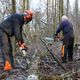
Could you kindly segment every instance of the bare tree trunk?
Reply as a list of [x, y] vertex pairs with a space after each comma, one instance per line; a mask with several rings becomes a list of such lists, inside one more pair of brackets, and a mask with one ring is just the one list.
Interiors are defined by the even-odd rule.
[[[63, 0], [59, 0], [59, 25], [61, 21], [61, 17], [63, 16]], [[62, 36], [62, 33], [61, 34]]]
[[63, 0], [59, 0], [59, 24], [61, 21], [61, 17], [63, 14]]
[[[12, 37], [11, 39], [13, 50], [13, 54], [16, 50], [16, 44], [15, 37]], [[16, 5], [15, 0], [12, 0], [12, 14], [16, 12]]]
[[25, 0], [25, 9], [29, 9], [29, 0]]
[[[28, 39], [28, 37], [30, 34], [29, 35], [30, 31], [29, 32], [30, 28], [28, 24], [26, 24], [25, 26], [24, 24], [23, 30], [23, 34], [26, 36], [22, 36], [26, 38], [24, 39]], [[23, 0], [23, 13], [24, 11], [25, 10], [29, 9], [29, 0]], [[24, 42], [28, 42], [26, 41], [28, 40], [24, 41]]]
[[61, 18], [60, 13], [60, 1], [62, 0], [59, 0], [59, 25], [60, 23]]
[[48, 13], [49, 5], [49, 0], [47, 0], [47, 29], [46, 27], [47, 31], [47, 35], [49, 35], [49, 11]]
[[15, 13], [16, 11], [16, 5], [15, 0], [12, 0], [12, 13]]
[[59, 0], [61, 1], [61, 18], [64, 13], [63, 6], [63, 0]]
[[22, 12], [24, 12], [25, 8], [25, 0], [23, 0]]
[[29, 0], [25, 0], [21, 1], [23, 2], [22, 8], [22, 12], [24, 12], [25, 9], [29, 9]]
[[67, 9], [66, 14], [68, 17], [69, 13], [69, 0], [67, 0]]
[[[53, 17], [53, 26], [52, 24], [53, 30], [54, 35], [55, 34], [56, 26], [56, 13], [57, 5], [56, 0], [52, 0], [52, 11], [53, 15], [52, 13]], [[54, 6], [54, 4], [55, 4], [55, 5]]]
[[55, 34], [56, 22], [56, 7], [57, 3], [56, 5], [56, 0], [55, 1], [55, 10], [54, 21], [54, 32]]
[[76, 24], [75, 28], [76, 26], [75, 30], [76, 34], [75, 32], [75, 38], [76, 36], [75, 42], [78, 42], [78, 35], [79, 37], [78, 32], [78, 0], [75, 0], [75, 9], [76, 19], [75, 17], [76, 21], [75, 19], [76, 23]]

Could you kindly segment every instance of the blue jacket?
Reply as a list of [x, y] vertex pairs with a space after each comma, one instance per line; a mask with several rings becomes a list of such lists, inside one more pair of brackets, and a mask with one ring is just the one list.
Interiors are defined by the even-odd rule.
[[71, 22], [68, 20], [63, 21], [61, 22], [59, 27], [57, 28], [56, 35], [61, 31], [62, 31], [64, 37], [64, 41], [68, 41], [69, 43], [69, 40], [74, 38], [73, 26]]
[[17, 13], [11, 15], [0, 24], [0, 28], [1, 28], [7, 33], [9, 37], [15, 36], [17, 40], [18, 41], [19, 41], [23, 42], [22, 33], [22, 27], [24, 23], [24, 19], [23, 14], [15, 14]]

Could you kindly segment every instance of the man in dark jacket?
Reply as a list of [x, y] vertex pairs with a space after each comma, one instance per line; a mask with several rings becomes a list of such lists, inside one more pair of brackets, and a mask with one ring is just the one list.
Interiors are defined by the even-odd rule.
[[63, 34], [63, 41], [64, 51], [64, 55], [62, 57], [62, 62], [67, 62], [67, 58], [68, 56], [68, 61], [73, 61], [73, 49], [74, 41], [74, 37], [73, 26], [71, 22], [66, 15], [63, 15], [62, 18], [62, 20], [56, 32], [56, 37], [61, 30]]
[[11, 70], [14, 66], [14, 61], [12, 53], [12, 47], [10, 39], [10, 37], [15, 36], [16, 40], [17, 40], [18, 44], [20, 47], [23, 46], [25, 48], [24, 42], [22, 36], [22, 27], [24, 23], [27, 23], [31, 21], [32, 19], [32, 11], [30, 10], [25, 10], [24, 14], [18, 14], [16, 13], [11, 15], [0, 24], [0, 46], [1, 50], [0, 53], [2, 56], [4, 64], [3, 67], [4, 65], [3, 69], [6, 70]]

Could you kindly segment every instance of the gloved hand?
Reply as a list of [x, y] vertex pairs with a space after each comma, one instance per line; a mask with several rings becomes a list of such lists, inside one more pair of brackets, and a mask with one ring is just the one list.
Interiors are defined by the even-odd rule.
[[22, 52], [24, 57], [25, 56], [28, 54], [26, 53], [28, 48], [27, 47], [25, 43], [23, 43], [19, 42], [18, 44], [21, 52]]
[[60, 34], [54, 34], [54, 41], [58, 41], [60, 38]]
[[25, 50], [26, 52], [28, 48], [25, 43], [18, 42], [18, 43], [20, 50]]

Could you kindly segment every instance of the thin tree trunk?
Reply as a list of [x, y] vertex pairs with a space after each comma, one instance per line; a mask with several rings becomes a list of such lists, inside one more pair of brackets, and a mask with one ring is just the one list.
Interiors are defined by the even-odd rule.
[[75, 37], [76, 36], [75, 42], [78, 42], [78, 20], [77, 22], [78, 16], [78, 0], [75, 0], [75, 9], [76, 19], [75, 17], [76, 21], [75, 19], [76, 23], [76, 28], [75, 29], [76, 33]]
[[15, 0], [12, 0], [12, 13], [15, 13], [16, 11], [16, 5]]
[[49, 0], [47, 0], [47, 36], [49, 33], [49, 14], [48, 10], [49, 6]]
[[[52, 13], [53, 17], [53, 32], [55, 35], [56, 23], [56, 6], [57, 8], [56, 0], [52, 0], [52, 11], [53, 15]], [[55, 1], [55, 6], [54, 4]], [[55, 9], [55, 10], [54, 11], [54, 9]]]
[[[23, 7], [24, 5], [23, 10], [24, 13], [24, 10], [28, 10], [29, 8], [29, 0], [23, 0]], [[24, 29], [22, 30], [25, 32], [22, 32], [26, 35], [25, 38], [26, 36], [26, 40], [28, 36], [27, 35], [29, 32], [30, 27], [27, 27], [30, 25], [26, 24], [24, 28], [23, 26]], [[29, 33], [29, 35], [30, 35], [30, 34]]]
[[59, 0], [61, 1], [61, 17], [62, 17], [64, 13], [63, 6], [63, 0]]
[[25, 0], [25, 9], [29, 9], [29, 0]]
[[25, 0], [23, 0], [22, 12], [24, 12], [25, 8]]
[[69, 13], [69, 0], [67, 0], [67, 9], [66, 14], [68, 17]]
[[[15, 37], [12, 37], [11, 39], [13, 50], [13, 54], [16, 50], [16, 44]], [[16, 5], [15, 0], [12, 0], [12, 14], [15, 13], [16, 13]]]
[[63, 0], [59, 0], [59, 23], [60, 25], [62, 14], [63, 16]]
[[62, 0], [59, 0], [59, 25], [60, 23], [60, 18], [61, 20], [60, 12], [60, 8], [61, 10], [60, 5], [60, 1]]

